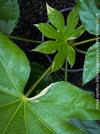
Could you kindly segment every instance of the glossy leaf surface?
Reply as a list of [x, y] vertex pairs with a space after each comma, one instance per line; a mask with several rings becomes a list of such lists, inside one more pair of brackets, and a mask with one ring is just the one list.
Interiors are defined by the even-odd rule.
[[[100, 9], [97, 8], [97, 4], [95, 4], [96, 2], [96, 0], [95, 1], [95, 2], [92, 0], [77, 0], [79, 11], [80, 18], [82, 22], [83, 25], [89, 33], [97, 35], [97, 34], [100, 35]], [[98, 7], [100, 4], [100, 2], [99, 4]]]
[[2, 33], [0, 31], [0, 88], [7, 92], [12, 94], [13, 91], [16, 95], [21, 95], [23, 92], [25, 86], [27, 82], [29, 76], [30, 70], [29, 62], [26, 57], [24, 53], [14, 44]]
[[[96, 111], [95, 105], [96, 101], [89, 95], [83, 91], [82, 91], [76, 87], [68, 83], [62, 82], [58, 82], [51, 85], [42, 91], [39, 95], [32, 98], [25, 98], [23, 97], [21, 98], [17, 96], [12, 95], [5, 92], [3, 93], [1, 89], [1, 94], [2, 92], [1, 96], [0, 115], [0, 120], [1, 118], [0, 127], [0, 132], [5, 134], [9, 133], [13, 133], [18, 134], [20, 131], [20, 134], [27, 133], [31, 133], [29, 134], [35, 133], [40, 134], [59, 134], [64, 133], [62, 134], [76, 133], [85, 134], [82, 130], [70, 124], [69, 123], [68, 121], [73, 118], [77, 118], [85, 120], [90, 120], [99, 119], [100, 117], [100, 109]], [[5, 115], [5, 118], [2, 116]], [[3, 98], [6, 97], [6, 99]]]
[[67, 134], [71, 133], [78, 134], [76, 133], [85, 134], [82, 130], [69, 123], [69, 120], [73, 118], [78, 118], [84, 120], [95, 120], [100, 119], [100, 108], [96, 110], [96, 100], [88, 94], [85, 92], [74, 86], [69, 83], [63, 82], [58, 82], [54, 83], [47, 87], [38, 95], [32, 98], [26, 98], [23, 93], [24, 88], [29, 77], [30, 69], [29, 62], [26, 57], [24, 53], [4, 35], [0, 33], [0, 84], [0, 133], [3, 134], [20, 134], [29, 134], [27, 133], [34, 134], [62, 134], [60, 133]]
[[18, 0], [0, 0], [0, 30], [4, 33], [8, 35], [9, 34], [13, 31], [13, 29], [16, 25], [18, 21], [19, 13], [19, 7], [17, 1]]
[[87, 53], [86, 54], [84, 66], [83, 77], [83, 84], [86, 84], [87, 83], [94, 78], [100, 73], [100, 42], [98, 42], [96, 43], [88, 49]]

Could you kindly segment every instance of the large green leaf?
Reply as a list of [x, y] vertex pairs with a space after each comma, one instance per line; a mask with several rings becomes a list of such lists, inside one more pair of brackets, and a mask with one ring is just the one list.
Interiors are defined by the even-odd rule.
[[82, 23], [88, 32], [93, 34], [98, 35], [96, 34], [100, 35], [100, 9], [97, 8], [97, 4], [95, 4], [96, 3], [96, 0], [95, 1], [95, 3], [94, 2], [93, 0], [77, 0], [79, 11], [80, 18], [82, 22]]
[[100, 73], [100, 42], [98, 42], [96, 43], [88, 49], [87, 53], [86, 53], [84, 66], [83, 75], [83, 85], [87, 83], [94, 78]]
[[20, 49], [1, 33], [0, 34], [0, 133], [3, 134], [29, 134], [27, 133], [34, 134], [69, 134], [73, 133], [75, 134], [79, 133], [81, 134], [85, 134], [82, 130], [69, 123], [70, 118], [71, 119], [76, 118], [84, 120], [96, 120], [100, 119], [100, 108], [96, 110], [96, 100], [85, 92], [67, 82], [59, 82], [53, 83], [42, 91], [40, 94], [32, 98], [27, 98], [23, 93], [24, 88], [28, 78], [29, 77], [30, 69], [29, 63], [25, 55]]
[[97, 110], [95, 107], [96, 103], [95, 99], [94, 99], [89, 95], [83, 91], [72, 85], [68, 83], [64, 82], [58, 82], [52, 84], [41, 92], [39, 95], [32, 98], [25, 98], [25, 95], [21, 98], [13, 95], [6, 92], [0, 92], [0, 104], [1, 102], [0, 109], [0, 132], [3, 134], [9, 134], [13, 133], [17, 134], [19, 133], [21, 134], [26, 133], [35, 134], [33, 133], [42, 134], [68, 134], [72, 133], [77, 134], [77, 133], [84, 134], [86, 133], [82, 131], [76, 127], [70, 124], [69, 125], [69, 120], [73, 118], [78, 118], [84, 120], [95, 120], [100, 118], [100, 109]]
[[17, 0], [0, 0], [0, 28], [2, 32], [6, 34], [10, 34], [13, 30], [13, 29], [16, 25], [18, 21], [19, 13], [19, 9], [18, 5]]
[[8, 94], [21, 95], [28, 79], [30, 71], [29, 61], [27, 59], [24, 53], [14, 44], [2, 33], [0, 31], [0, 89], [5, 90], [2, 92], [8, 92]]
[[100, 132], [100, 124], [99, 124], [95, 121], [84, 121], [77, 119], [73, 119], [71, 121], [70, 119], [70, 123], [73, 125], [75, 125], [75, 126], [80, 128], [88, 134], [99, 134]]

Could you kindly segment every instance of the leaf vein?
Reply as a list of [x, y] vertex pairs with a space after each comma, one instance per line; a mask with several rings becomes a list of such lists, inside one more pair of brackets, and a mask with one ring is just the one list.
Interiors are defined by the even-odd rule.
[[52, 133], [53, 131], [53, 134], [57, 134], [45, 121], [39, 117], [37, 113], [32, 109], [28, 103], [27, 104], [28, 106], [31, 111], [40, 122], [41, 120], [41, 124], [42, 122], [46, 128], [47, 127]]
[[13, 104], [14, 103], [21, 101], [21, 99], [20, 99], [7, 103], [0, 105], [0, 107], [2, 107]]
[[0, 91], [8, 95], [9, 95], [20, 98], [20, 96], [13, 94], [10, 93], [1, 89], [0, 90]]
[[21, 106], [23, 102], [21, 102], [12, 116], [5, 127], [1, 134], [5, 134], [4, 133], [7, 129], [9, 125], [15, 116]]
[[24, 114], [25, 122], [26, 134], [29, 134], [27, 126], [27, 121], [26, 116], [26, 112], [25, 101], [24, 103]]

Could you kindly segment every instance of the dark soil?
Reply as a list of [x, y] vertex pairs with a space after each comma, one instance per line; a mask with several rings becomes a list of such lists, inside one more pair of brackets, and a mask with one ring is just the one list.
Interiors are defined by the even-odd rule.
[[[41, 38], [42, 34], [39, 31], [33, 24], [39, 23], [42, 22], [47, 22], [48, 18], [47, 19], [46, 8], [46, 2], [51, 6], [54, 8], [59, 10], [62, 9], [69, 7], [74, 7], [75, 5], [74, 0], [18, 0], [19, 5], [20, 9], [20, 14], [19, 21], [12, 34], [11, 35], [25, 38], [30, 39], [36, 40], [40, 40], [41, 42]], [[47, 58], [44, 54], [37, 53], [35, 52], [30, 51], [38, 45], [38, 44], [26, 42], [18, 41], [13, 40], [26, 54], [30, 61], [31, 62], [39, 62], [37, 63], [42, 64], [46, 67], [47, 67], [51, 64], [50, 63]], [[69, 72], [68, 75], [68, 81], [75, 85], [76, 85], [81, 88], [85, 90], [90, 90], [95, 91], [96, 84], [95, 79], [90, 82], [83, 87], [81, 86], [82, 82], [82, 72]], [[61, 71], [59, 71], [55, 73], [63, 79], [64, 79], [64, 72], [60, 70]], [[85, 37], [87, 38], [87, 36], [85, 33]], [[80, 56], [76, 59], [78, 60]], [[79, 64], [80, 64], [78, 61], [76, 62]]]

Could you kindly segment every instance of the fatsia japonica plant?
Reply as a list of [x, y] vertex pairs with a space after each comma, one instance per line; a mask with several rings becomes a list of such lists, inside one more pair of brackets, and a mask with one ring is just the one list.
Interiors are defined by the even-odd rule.
[[[55, 39], [56, 40], [52, 40], [46, 41], [42, 43], [32, 51], [36, 51], [47, 54], [51, 54], [57, 52], [53, 60], [52, 68], [52, 72], [59, 70], [63, 65], [66, 59], [65, 75], [67, 71], [67, 63], [68, 61], [71, 67], [74, 65], [76, 57], [76, 55], [75, 51], [82, 52], [80, 53], [86, 54], [85, 58], [86, 57], [84, 65], [83, 80], [83, 85], [90, 81], [92, 79], [96, 77], [96, 76], [100, 71], [100, 64], [96, 65], [97, 56], [96, 56], [98, 52], [98, 62], [100, 62], [100, 58], [99, 60], [100, 54], [100, 42], [98, 42], [100, 38], [100, 37], [94, 38], [76, 43], [74, 40], [80, 37], [82, 33], [86, 30], [90, 33], [94, 34], [95, 35], [99, 35], [100, 33], [100, 18], [99, 20], [100, 14], [100, 10], [98, 9], [97, 8], [93, 1], [89, 0], [89, 1], [84, 0], [83, 2], [78, 0], [78, 3], [69, 14], [67, 18], [66, 17], [67, 23], [67, 25], [65, 25], [65, 21], [63, 16], [62, 13], [61, 13], [47, 5], [47, 12], [49, 20], [52, 25], [45, 23], [35, 24], [42, 33], [47, 37], [51, 39]], [[87, 43], [93, 41], [96, 40], [98, 41], [93, 45], [92, 43], [91, 46], [87, 51], [87, 53], [77, 48], [77, 45], [84, 45], [84, 43]], [[77, 26], [79, 21], [79, 17], [82, 21], [82, 25], [78, 27]], [[98, 65], [98, 72], [96, 69]], [[65, 76], [65, 80], [67, 78], [66, 74]], [[91, 9], [91, 7], [92, 5], [93, 9]], [[93, 62], [95, 63], [93, 66]]]
[[[78, 43], [74, 43], [74, 39], [78, 37], [86, 30], [95, 34], [95, 30], [91, 29], [96, 27], [94, 26], [90, 27], [92, 28], [87, 27], [87, 18], [84, 22], [84, 15], [82, 17], [82, 11], [84, 14], [84, 9], [88, 14], [90, 14], [89, 3], [94, 5], [91, 9], [94, 14], [94, 10], [99, 11], [96, 1], [95, 0], [95, 5], [93, 1], [77, 0], [77, 4], [73, 10], [69, 13], [67, 20], [67, 26], [65, 26], [63, 17], [61, 13], [47, 5], [47, 11], [48, 17], [50, 21], [53, 26], [49, 24], [36, 24], [42, 33], [49, 38], [54, 39], [43, 43], [33, 50], [45, 53], [53, 53], [58, 51], [55, 57], [52, 65], [47, 69], [42, 66], [35, 63], [30, 63], [23, 51], [8, 38], [14, 38], [14, 37], [10, 36], [9, 35], [13, 29], [16, 24], [18, 17], [19, 11], [18, 7], [17, 0], [11, 1], [13, 0], [1, 0], [0, 7], [2, 4], [2, 9], [0, 9], [4, 14], [0, 14], [0, 70], [0, 133], [3, 134], [66, 134], [96, 134], [100, 133], [100, 126], [95, 120], [100, 120], [100, 107], [96, 108], [96, 99], [88, 92], [84, 91], [73, 85], [69, 83], [65, 76], [65, 82], [59, 78], [49, 73], [60, 69], [66, 58], [66, 72], [67, 70], [67, 61], [72, 67], [75, 61], [75, 47], [74, 49], [75, 44], [80, 44], [85, 42]], [[91, 66], [90, 61], [94, 62], [96, 59], [95, 55], [96, 53], [95, 51], [97, 47], [100, 49], [100, 42], [99, 45], [95, 44], [89, 48], [86, 54], [84, 69], [89, 65], [90, 72], [93, 73], [89, 77], [87, 81], [83, 82], [84, 84], [89, 81], [97, 75], [91, 70]], [[76, 28], [79, 18], [82, 20], [82, 24], [80, 27]], [[90, 73], [86, 70], [84, 74], [85, 78]], [[15, 37], [15, 38], [16, 39], [30, 41], [30, 40]], [[12, 15], [15, 8], [16, 16]], [[36, 95], [30, 94], [36, 90]], [[96, 22], [95, 18], [92, 18], [93, 21]], [[96, 37], [94, 40], [98, 39], [100, 37]], [[100, 63], [99, 65], [99, 73], [100, 71]], [[93, 70], [95, 65], [92, 65]], [[31, 42], [37, 42], [32, 40], [31, 40]], [[95, 17], [92, 14], [91, 17]], [[100, 22], [97, 22], [99, 26]], [[73, 40], [73, 45], [71, 40]]]

